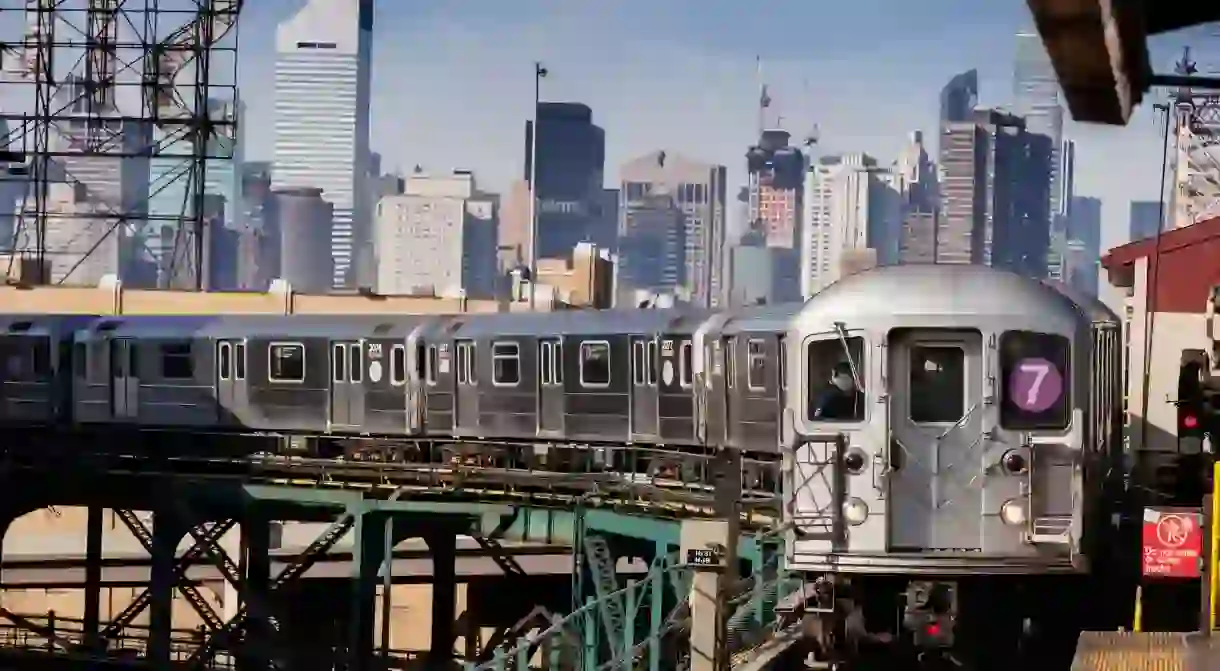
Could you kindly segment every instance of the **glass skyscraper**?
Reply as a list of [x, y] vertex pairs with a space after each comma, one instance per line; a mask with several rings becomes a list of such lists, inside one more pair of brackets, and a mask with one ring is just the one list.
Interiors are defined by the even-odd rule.
[[335, 286], [342, 286], [357, 278], [348, 277], [353, 259], [364, 246], [370, 245], [370, 205], [367, 186], [369, 165], [369, 119], [373, 9], [373, 0], [308, 0], [304, 7], [278, 27], [275, 78], [275, 146], [272, 189], [299, 187], [322, 189], [322, 197], [334, 206], [334, 221], [330, 232]]

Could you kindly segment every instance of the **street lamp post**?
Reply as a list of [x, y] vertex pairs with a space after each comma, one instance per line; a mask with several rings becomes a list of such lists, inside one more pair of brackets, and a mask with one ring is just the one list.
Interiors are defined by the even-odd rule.
[[534, 93], [529, 156], [530, 160], [529, 179], [529, 250], [529, 306], [531, 312], [536, 310], [538, 218], [538, 200], [536, 188], [536, 180], [538, 167], [537, 152], [539, 129], [540, 86], [542, 79], [547, 76], [548, 70], [539, 62], [534, 62]]

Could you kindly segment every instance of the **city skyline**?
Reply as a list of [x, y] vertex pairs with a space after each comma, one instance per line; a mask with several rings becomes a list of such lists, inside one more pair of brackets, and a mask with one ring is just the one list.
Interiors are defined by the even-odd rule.
[[[427, 170], [472, 169], [490, 190], [504, 192], [521, 169], [519, 126], [530, 114], [533, 59], [544, 60], [552, 74], [543, 83], [543, 99], [588, 103], [607, 132], [607, 187], [612, 167], [657, 148], [680, 152], [699, 160], [727, 165], [730, 189], [746, 182], [740, 150], [754, 140], [757, 128], [756, 55], [761, 57], [775, 116], [798, 137], [817, 124], [823, 141], [816, 154], [864, 151], [887, 163], [897, 157], [910, 130], [935, 131], [938, 92], [953, 74], [973, 67], [980, 71], [980, 105], [1011, 107], [1017, 33], [1030, 27], [1024, 2], [985, 7], [947, 0], [868, 15], [870, 0], [845, 8], [811, 8], [791, 1], [750, 12], [729, 8], [712, 13], [679, 11], [685, 2], [650, 11], [647, 27], [635, 20], [643, 6], [633, 0], [608, 8], [546, 0], [522, 0], [509, 9], [481, 1], [460, 11], [379, 3], [373, 60], [372, 149], [381, 153], [388, 170], [422, 164]], [[1125, 240], [1129, 199], [1156, 199], [1160, 139], [1147, 108], [1126, 130], [1067, 123], [1064, 134], [1077, 142], [1076, 193], [1103, 199], [1103, 248]], [[248, 39], [287, 17], [300, 2], [279, 0], [250, 7], [243, 19], [242, 78], [248, 104], [249, 158], [269, 157], [265, 127], [270, 122], [272, 101], [266, 90], [249, 93], [252, 84], [272, 73], [267, 45]], [[791, 25], [791, 18], [815, 16], [840, 22], [841, 31], [818, 29], [815, 43], [767, 38], [768, 25]], [[857, 34], [867, 28], [879, 41], [866, 47], [836, 33]], [[1173, 58], [1180, 37], [1176, 41], [1153, 52], [1162, 63]], [[948, 28], [937, 20], [953, 15], [953, 45], [942, 44]], [[899, 56], [904, 49], [920, 51], [920, 60]], [[851, 99], [852, 105], [827, 105], [822, 101]]]

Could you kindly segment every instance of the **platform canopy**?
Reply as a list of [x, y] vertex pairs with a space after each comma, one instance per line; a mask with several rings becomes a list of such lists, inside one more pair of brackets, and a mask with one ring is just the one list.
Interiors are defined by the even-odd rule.
[[1027, 0], [1038, 31], [1046, 46], [1073, 118], [1080, 121], [1124, 126], [1154, 81], [1146, 40], [1151, 36], [1208, 22], [1220, 21], [1220, 3], [1215, 0]]

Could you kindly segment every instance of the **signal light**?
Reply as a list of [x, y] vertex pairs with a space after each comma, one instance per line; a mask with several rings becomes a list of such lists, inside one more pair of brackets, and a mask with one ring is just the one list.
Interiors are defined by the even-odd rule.
[[941, 633], [941, 625], [937, 622], [931, 622], [926, 625], [925, 629], [925, 633], [930, 637], [938, 637]]
[[1182, 419], [1182, 426], [1187, 429], [1196, 429], [1199, 424], [1197, 417], [1193, 415], [1187, 414]]

